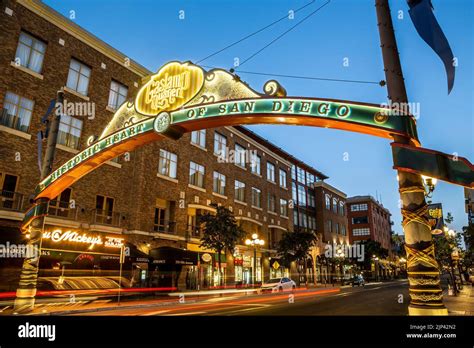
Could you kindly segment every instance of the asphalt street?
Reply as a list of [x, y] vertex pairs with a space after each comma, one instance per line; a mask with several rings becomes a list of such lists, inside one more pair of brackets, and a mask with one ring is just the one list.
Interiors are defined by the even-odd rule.
[[168, 305], [152, 306], [144, 308], [130, 308], [77, 314], [80, 315], [122, 315], [131, 316], [135, 315], [148, 316], [160, 315], [165, 316], [192, 316], [196, 315], [211, 316], [234, 316], [238, 315], [255, 316], [260, 315], [264, 316], [295, 315], [301, 316], [326, 315], [406, 315], [409, 299], [407, 281], [394, 281], [392, 282], [368, 284], [364, 287], [344, 287], [340, 289], [328, 288], [320, 288], [308, 290], [298, 290], [294, 293], [283, 293], [252, 295], [242, 295], [215, 297], [198, 302], [186, 303], [186, 298], [181, 302], [173, 303]]

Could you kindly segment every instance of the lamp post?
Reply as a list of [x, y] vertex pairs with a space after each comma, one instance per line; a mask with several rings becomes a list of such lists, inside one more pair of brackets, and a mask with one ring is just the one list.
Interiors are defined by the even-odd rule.
[[251, 239], [246, 239], [245, 244], [248, 246], [252, 246], [254, 250], [254, 265], [252, 275], [252, 283], [253, 287], [255, 287], [256, 279], [256, 271], [257, 263], [256, 259], [257, 253], [257, 248], [264, 245], [264, 241], [263, 239], [259, 239], [257, 234], [255, 233], [251, 235]]

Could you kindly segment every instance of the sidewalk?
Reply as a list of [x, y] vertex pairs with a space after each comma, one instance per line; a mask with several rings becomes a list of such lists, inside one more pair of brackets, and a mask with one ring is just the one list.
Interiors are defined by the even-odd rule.
[[463, 288], [457, 296], [449, 296], [446, 290], [443, 294], [443, 301], [448, 310], [449, 315], [472, 316], [474, 315], [474, 287], [471, 285], [464, 285]]

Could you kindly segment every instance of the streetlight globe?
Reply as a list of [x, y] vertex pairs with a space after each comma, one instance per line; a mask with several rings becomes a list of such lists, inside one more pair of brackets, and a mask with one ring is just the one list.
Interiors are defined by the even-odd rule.
[[450, 237], [454, 237], [455, 235], [454, 229], [453, 231], [451, 228], [448, 232], [448, 234]]
[[250, 245], [251, 243], [252, 242], [248, 239], [246, 239], [245, 242], [246, 245]]
[[253, 234], [252, 235], [252, 239], [258, 239], [258, 235], [255, 233]]
[[260, 243], [260, 241], [257, 237], [255, 240], [254, 238], [254, 243], [257, 245], [261, 244]]
[[260, 245], [264, 246], [262, 245], [264, 245], [264, 240], [260, 240]]

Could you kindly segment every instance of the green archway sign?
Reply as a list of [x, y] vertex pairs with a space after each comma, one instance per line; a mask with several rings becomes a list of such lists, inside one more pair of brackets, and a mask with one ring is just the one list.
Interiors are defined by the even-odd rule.
[[[422, 174], [465, 186], [474, 187], [474, 168], [466, 159], [460, 161], [452, 156], [421, 148], [417, 136], [415, 119], [410, 115], [401, 114], [396, 110], [380, 105], [338, 100], [298, 97], [288, 97], [285, 90], [277, 81], [271, 80], [264, 85], [264, 93], [259, 93], [252, 89], [237, 76], [221, 69], [206, 71], [191, 63], [171, 62], [162, 67], [158, 72], [147, 79], [133, 101], [126, 102], [117, 110], [112, 119], [99, 137], [89, 139], [88, 147], [73, 157], [40, 182], [36, 189], [36, 203], [25, 215], [22, 228], [26, 230], [32, 225], [36, 237], [32, 243], [40, 244], [42, 229], [42, 219], [47, 213], [49, 200], [55, 198], [66, 188], [106, 162], [128, 151], [165, 137], [177, 139], [185, 133], [200, 129], [247, 124], [273, 124], [313, 126], [351, 131], [392, 139], [401, 137], [408, 140], [408, 144], [393, 143], [394, 166], [397, 170], [417, 174]], [[410, 273], [411, 314], [423, 313], [446, 314], [438, 281], [439, 274], [431, 244], [427, 247], [420, 244], [407, 249]], [[38, 259], [25, 259], [15, 308], [31, 308], [35, 294]], [[402, 208], [405, 223], [423, 223], [422, 210], [411, 213]], [[421, 188], [408, 186], [403, 193], [418, 192]]]

